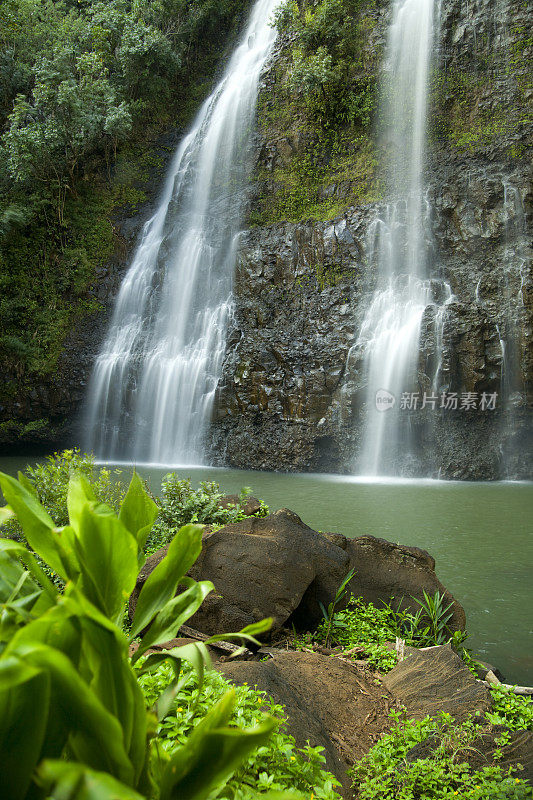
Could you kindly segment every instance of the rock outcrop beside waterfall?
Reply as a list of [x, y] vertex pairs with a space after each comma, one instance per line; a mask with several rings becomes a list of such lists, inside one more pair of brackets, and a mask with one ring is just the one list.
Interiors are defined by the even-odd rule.
[[[465, 479], [526, 478], [533, 477], [533, 347], [533, 296], [530, 248], [526, 233], [532, 205], [531, 122], [527, 112], [533, 97], [527, 62], [532, 57], [526, 6], [517, 2], [497, 3], [492, 0], [467, 5], [449, 0], [442, 5], [439, 69], [435, 81], [430, 131], [427, 199], [431, 206], [433, 241], [429, 243], [432, 275], [447, 282], [454, 296], [447, 304], [441, 330], [436, 332], [435, 314], [443, 297], [427, 307], [422, 324], [419, 388], [430, 392], [436, 367], [436, 335], [442, 336], [442, 357], [437, 392], [498, 394], [496, 410], [441, 410], [428, 408], [410, 415], [422, 458], [402, 465], [403, 472]], [[376, 280], [365, 267], [369, 224], [377, 214], [378, 203], [349, 204], [354, 189], [349, 180], [323, 186], [323, 193], [347, 202], [342, 214], [332, 220], [256, 225], [243, 234], [235, 286], [235, 325], [230, 338], [213, 426], [212, 451], [221, 464], [254, 468], [351, 472], [362, 439], [364, 393], [361, 354], [353, 347]], [[263, 130], [257, 169], [263, 199], [276, 189], [276, 169], [306, 148], [305, 138]], [[380, 48], [388, 19], [387, 8], [376, 11], [371, 44]], [[264, 92], [272, 92], [272, 78], [267, 75]]]

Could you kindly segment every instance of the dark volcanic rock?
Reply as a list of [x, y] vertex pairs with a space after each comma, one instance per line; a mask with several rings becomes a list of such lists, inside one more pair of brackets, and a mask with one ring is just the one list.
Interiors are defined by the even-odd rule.
[[403, 546], [370, 536], [364, 536], [348, 540], [346, 551], [350, 559], [350, 567], [356, 570], [349, 587], [355, 596], [362, 596], [365, 601], [379, 604], [379, 601], [389, 602], [390, 598], [395, 598], [394, 606], [405, 609], [409, 608], [415, 613], [421, 606], [412, 599], [424, 600], [423, 591], [432, 597], [438, 590], [444, 597], [444, 602], [446, 606], [453, 602], [453, 615], [448, 625], [451, 631], [464, 630], [466, 624], [465, 611], [438, 579], [434, 571], [435, 562], [431, 555], [420, 548]]
[[376, 684], [366, 672], [340, 660], [312, 653], [293, 652], [275, 656], [267, 662], [245, 662], [216, 664], [217, 669], [238, 686], [245, 683], [265, 691], [277, 702], [285, 707], [288, 719], [288, 730], [294, 737], [299, 746], [324, 746], [327, 767], [342, 782], [345, 798], [352, 798], [352, 792], [346, 770], [371, 748], [381, 733], [390, 727], [387, 697], [382, 686]]
[[[322, 618], [321, 604], [327, 606], [334, 597], [339, 586], [353, 567], [356, 573], [350, 585], [351, 592], [369, 601], [389, 600], [393, 594], [406, 608], [412, 603], [411, 596], [422, 598], [423, 589], [429, 593], [442, 592], [447, 602], [455, 602], [454, 616], [450, 624], [452, 630], [464, 628], [464, 611], [438, 580], [433, 569], [435, 563], [429, 554], [417, 548], [404, 547], [371, 537], [348, 540], [340, 534], [322, 534], [311, 529], [293, 512], [283, 509], [264, 518], [250, 518], [224, 527], [214, 532], [209, 529], [204, 530], [202, 553], [189, 574], [196, 580], [212, 580], [216, 591], [208, 596], [201, 608], [190, 620], [191, 627], [208, 634], [236, 631], [247, 625], [267, 617], [273, 617], [273, 633], [288, 622], [306, 630], [313, 629]], [[148, 576], [166, 554], [168, 548], [162, 548], [149, 558], [140, 573], [129, 603], [129, 614], [133, 617], [138, 596]]]
[[[404, 473], [462, 479], [533, 478], [533, 314], [532, 249], [529, 234], [533, 201], [531, 157], [531, 42], [523, 33], [529, 27], [528, 4], [512, 0], [504, 7], [495, 0], [482, 0], [474, 5], [454, 0], [443, 0], [435, 81], [442, 89], [432, 91], [427, 175], [428, 198], [432, 211], [429, 262], [434, 298], [426, 309], [421, 330], [418, 387], [421, 393], [432, 386], [437, 349], [436, 312], [444, 280], [453, 295], [446, 306], [442, 329], [442, 359], [436, 392], [497, 392], [498, 400], [495, 411], [460, 410], [413, 413], [409, 419], [419, 451], [399, 465]], [[334, 196], [343, 211], [332, 219], [283, 222], [251, 228], [242, 237], [235, 283], [235, 327], [231, 333], [212, 426], [212, 457], [235, 467], [295, 471], [351, 472], [361, 446], [366, 400], [362, 348], [354, 346], [376, 283], [376, 273], [369, 261], [369, 225], [383, 209], [378, 202], [353, 205], [341, 182], [321, 189]], [[287, 138], [265, 126], [258, 164], [258, 180], [267, 175], [275, 192], [275, 170], [295, 153], [306, 156], [306, 138], [295, 133], [287, 150]], [[391, 4], [378, 4], [372, 47], [385, 36]], [[271, 101], [273, 83], [266, 79], [265, 101]]]
[[433, 716], [442, 711], [450, 714], [456, 719], [461, 721], [477, 712], [484, 712], [491, 707], [490, 693], [485, 686], [474, 678], [464, 663], [448, 644], [419, 651], [409, 656], [384, 677], [384, 684], [398, 703], [405, 706], [408, 717], [421, 719], [428, 715]]
[[328, 604], [348, 570], [348, 557], [345, 552], [303, 523], [297, 515], [287, 509], [283, 509], [265, 518], [252, 518], [226, 526], [206, 537], [201, 554], [191, 573], [192, 577], [211, 580], [215, 584], [216, 595], [211, 595], [191, 620], [191, 625], [199, 630], [211, 633], [233, 631], [266, 617], [273, 617], [272, 631], [279, 629], [298, 608], [312, 627], [322, 616], [318, 601]]

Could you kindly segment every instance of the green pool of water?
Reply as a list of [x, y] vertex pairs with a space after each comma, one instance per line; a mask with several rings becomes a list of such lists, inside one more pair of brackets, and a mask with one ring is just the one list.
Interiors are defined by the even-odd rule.
[[[500, 667], [509, 682], [531, 685], [533, 681], [533, 483], [477, 483], [430, 481], [365, 481], [330, 475], [291, 475], [198, 467], [173, 467], [173, 471], [194, 481], [215, 480], [229, 494], [247, 485], [274, 510], [286, 507], [296, 512], [307, 524], [316, 529], [340, 532], [349, 537], [371, 534], [394, 542], [425, 548], [435, 557], [438, 576], [465, 608], [470, 635], [469, 646], [481, 657]], [[138, 465], [137, 470], [157, 492], [162, 477], [170, 468]], [[13, 474], [31, 459], [0, 458], [0, 469]], [[131, 467], [123, 466], [125, 478]]]

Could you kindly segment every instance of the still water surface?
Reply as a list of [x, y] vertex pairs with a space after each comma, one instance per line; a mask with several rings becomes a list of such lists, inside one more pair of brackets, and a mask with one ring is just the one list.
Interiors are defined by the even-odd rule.
[[[316, 529], [340, 532], [349, 537], [370, 534], [399, 543], [425, 548], [435, 557], [438, 576], [465, 608], [470, 635], [469, 646], [483, 658], [498, 666], [510, 682], [533, 685], [533, 483], [476, 483], [433, 481], [363, 480], [331, 475], [290, 475], [188, 466], [171, 470], [196, 482], [214, 479], [228, 493], [238, 492], [242, 486], [248, 486], [274, 510], [285, 506], [296, 512], [307, 524]], [[162, 477], [170, 468], [139, 465], [138, 471], [157, 493]], [[0, 469], [12, 474], [37, 459], [0, 458]], [[121, 466], [125, 479], [132, 467]]]

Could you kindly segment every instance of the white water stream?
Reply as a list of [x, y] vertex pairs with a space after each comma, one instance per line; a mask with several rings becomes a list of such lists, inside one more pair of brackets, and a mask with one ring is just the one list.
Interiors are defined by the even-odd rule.
[[269, 23], [279, 0], [257, 0], [241, 41], [232, 56], [222, 80], [200, 110], [193, 125], [176, 151], [156, 213], [144, 226], [140, 242], [120, 290], [109, 331], [96, 362], [89, 390], [88, 446], [100, 459], [125, 459], [155, 463], [201, 463], [204, 456], [204, 441], [225, 351], [226, 333], [232, 310], [232, 284], [238, 238], [244, 207], [256, 102], [260, 77], [277, 35]]
[[[451, 297], [449, 287], [429, 278], [430, 222], [431, 209], [425, 196], [423, 178], [426, 144], [426, 127], [429, 75], [433, 49], [437, 41], [438, 7], [436, 0], [396, 0], [389, 32], [384, 85], [385, 146], [388, 156], [387, 186], [389, 201], [383, 211], [370, 227], [367, 249], [368, 268], [377, 276], [377, 287], [364, 319], [355, 347], [363, 349], [364, 368], [367, 381], [367, 421], [357, 471], [364, 475], [397, 474], [397, 458], [411, 448], [408, 425], [402, 424], [400, 406], [402, 394], [417, 391], [417, 366], [421, 325], [425, 308], [434, 302], [435, 290], [448, 303]], [[436, 347], [442, 347], [442, 330], [445, 308], [437, 306], [435, 313]], [[382, 390], [394, 396], [394, 405], [378, 407], [376, 393]], [[435, 386], [443, 356], [437, 352], [437, 371], [433, 382]]]

